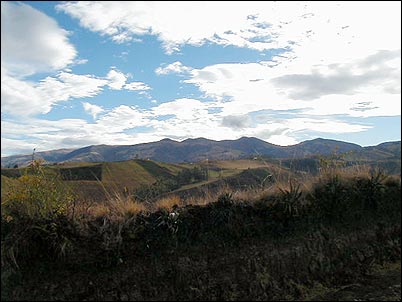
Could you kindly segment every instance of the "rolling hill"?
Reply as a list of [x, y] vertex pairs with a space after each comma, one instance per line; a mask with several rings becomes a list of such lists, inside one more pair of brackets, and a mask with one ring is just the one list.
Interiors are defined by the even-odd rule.
[[[268, 163], [264, 160], [257, 160], [205, 161], [194, 164], [187, 163], [177, 164], [157, 162], [150, 160], [135, 159], [121, 162], [100, 162], [96, 163], [86, 162], [68, 162], [60, 164], [43, 166], [43, 172], [54, 177], [57, 173], [65, 183], [77, 193], [81, 200], [94, 201], [104, 200], [119, 194], [137, 194], [140, 190], [142, 195], [150, 193], [160, 195], [167, 193], [175, 193], [186, 194], [186, 192], [194, 194], [198, 191], [202, 192], [202, 188], [212, 188], [217, 189], [223, 185], [228, 185], [234, 188], [249, 187], [261, 183], [268, 174], [283, 175], [291, 172], [274, 164]], [[1, 168], [2, 194], [6, 192], [8, 187], [20, 176], [30, 172], [28, 168]], [[206, 177], [198, 179], [190, 176], [193, 169], [206, 171]], [[186, 175], [184, 181], [179, 181], [179, 174]]]
[[[356, 144], [320, 138], [306, 141], [290, 146], [278, 146], [253, 137], [243, 137], [236, 140], [228, 140], [216, 141], [203, 138], [189, 139], [180, 142], [169, 139], [165, 139], [155, 142], [132, 145], [95, 145], [77, 149], [62, 149], [35, 153], [35, 158], [43, 159], [46, 163], [75, 162], [114, 162], [135, 159], [149, 159], [160, 162], [173, 163], [190, 163], [205, 160], [220, 160], [241, 159], [259, 156], [274, 158], [307, 158], [318, 155], [323, 156], [337, 153], [352, 152], [356, 157], [368, 160], [375, 160], [400, 159], [401, 153], [401, 142], [386, 142], [376, 146], [362, 147]], [[23, 166], [29, 164], [32, 158], [32, 154], [27, 155], [18, 155], [1, 158], [1, 167]]]

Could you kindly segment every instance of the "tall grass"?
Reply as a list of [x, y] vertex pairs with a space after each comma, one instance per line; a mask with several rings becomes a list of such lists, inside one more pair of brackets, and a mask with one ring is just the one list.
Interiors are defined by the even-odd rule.
[[134, 200], [129, 196], [125, 196], [121, 194], [116, 193], [113, 197], [109, 195], [109, 197], [106, 201], [94, 204], [87, 209], [89, 216], [95, 219], [102, 218], [106, 218], [112, 220], [121, 221], [136, 215], [142, 212], [146, 212], [147, 208], [145, 204], [138, 202]]

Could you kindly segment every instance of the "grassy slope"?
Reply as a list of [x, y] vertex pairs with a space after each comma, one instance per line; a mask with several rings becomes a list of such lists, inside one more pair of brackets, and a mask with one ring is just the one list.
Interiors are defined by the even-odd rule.
[[[101, 163], [102, 169], [102, 177], [101, 181], [82, 180], [73, 180], [65, 181], [66, 185], [71, 186], [73, 190], [77, 194], [79, 199], [97, 201], [106, 199], [116, 194], [132, 193], [138, 188], [155, 183], [157, 179], [162, 177], [167, 179], [176, 175], [183, 169], [192, 169], [195, 165], [200, 166], [207, 167], [209, 177], [207, 181], [203, 181], [182, 186], [174, 192], [180, 192], [205, 187], [205, 185], [220, 185], [224, 184], [226, 179], [231, 180], [239, 176], [238, 183], [242, 182], [241, 172], [246, 170], [263, 168], [269, 170], [279, 180], [288, 178], [290, 172], [286, 169], [274, 164], [261, 160], [250, 160], [204, 161], [194, 164], [182, 163], [184, 164], [172, 164], [143, 160], [133, 160], [118, 162], [109, 162]], [[98, 166], [100, 163], [65, 163], [60, 166], [46, 166], [44, 170], [47, 173], [55, 173], [55, 170], [61, 168], [65, 169], [78, 167], [82, 168], [89, 167]], [[6, 177], [4, 182], [2, 177], [2, 186], [7, 187], [10, 180]], [[20, 170], [18, 169], [3, 169], [6, 170]]]

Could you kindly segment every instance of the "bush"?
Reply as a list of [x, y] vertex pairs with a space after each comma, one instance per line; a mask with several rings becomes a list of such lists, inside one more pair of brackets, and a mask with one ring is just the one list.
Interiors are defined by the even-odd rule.
[[370, 171], [370, 177], [362, 179], [357, 179], [355, 188], [357, 192], [355, 193], [362, 198], [364, 210], [371, 211], [377, 211], [381, 206], [381, 204], [384, 199], [385, 187], [384, 183], [387, 177], [380, 171]]
[[335, 175], [330, 177], [327, 181], [323, 181], [319, 183], [314, 187], [312, 192], [310, 196], [312, 199], [313, 207], [316, 211], [316, 215], [330, 222], [339, 221], [343, 220], [346, 214], [350, 213], [351, 211], [350, 207], [351, 205], [350, 199], [351, 195], [350, 186], [346, 183], [342, 181], [338, 175]]
[[67, 218], [67, 209], [73, 200], [73, 196], [67, 188], [63, 186], [56, 175], [46, 175], [41, 168], [39, 162], [34, 162], [30, 167], [30, 172], [17, 179], [3, 197], [1, 204], [1, 215], [2, 263], [7, 266], [18, 267], [20, 263], [29, 263], [31, 258], [46, 258], [50, 259], [65, 254], [71, 245], [69, 237], [71, 223]]

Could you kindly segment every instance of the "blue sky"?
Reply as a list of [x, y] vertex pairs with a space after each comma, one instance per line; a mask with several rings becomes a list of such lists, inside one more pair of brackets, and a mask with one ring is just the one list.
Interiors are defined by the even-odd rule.
[[34, 147], [38, 151], [66, 148], [77, 148], [93, 144], [125, 145], [155, 141], [167, 138], [178, 140], [200, 137], [218, 140], [253, 136], [278, 145], [289, 145], [319, 137], [341, 140], [367, 146], [400, 139], [401, 135], [401, 2], [338, 2], [230, 2], [111, 2], [1, 1], [1, 82], [2, 156], [31, 153]]

